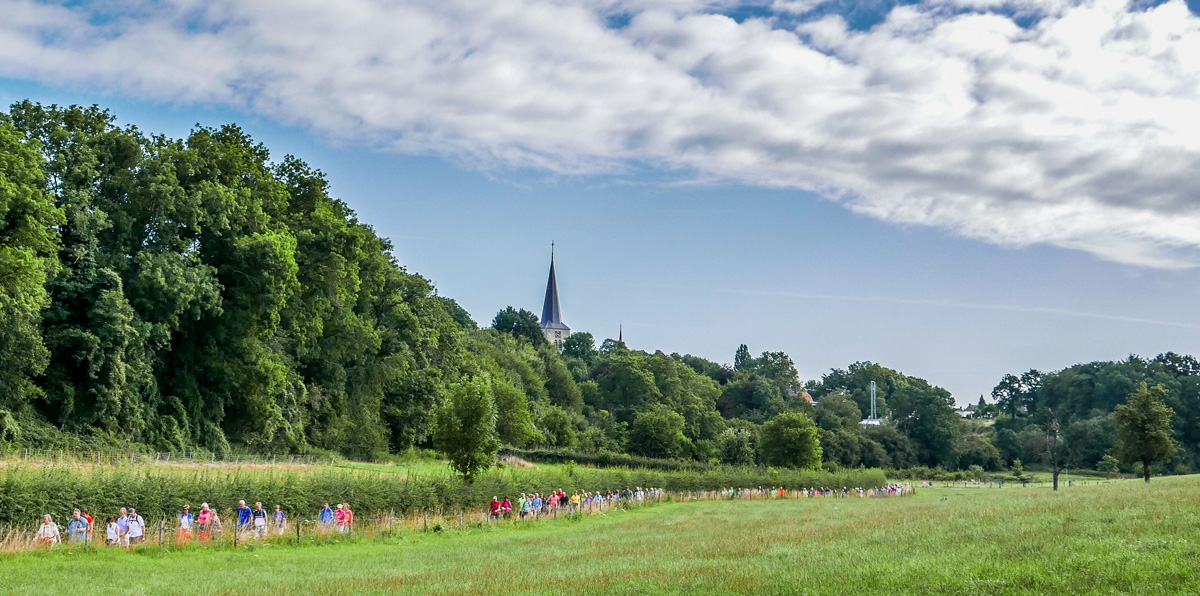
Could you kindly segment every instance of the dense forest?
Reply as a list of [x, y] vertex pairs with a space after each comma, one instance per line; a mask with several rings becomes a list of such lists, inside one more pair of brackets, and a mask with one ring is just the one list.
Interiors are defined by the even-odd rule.
[[[117, 125], [111, 113], [97, 108], [62, 108], [21, 102], [0, 116], [0, 446], [78, 447], [295, 453], [334, 452], [367, 459], [419, 447], [492, 453], [500, 446], [619, 453], [717, 463], [842, 468], [871, 467], [999, 470], [1021, 462], [1099, 468], [1118, 442], [1111, 413], [1145, 382], [1163, 388], [1172, 416], [1176, 454], [1163, 465], [1169, 471], [1193, 470], [1200, 455], [1200, 362], [1179, 354], [1077, 365], [1058, 372], [1007, 375], [969, 419], [959, 416], [950, 393], [926, 381], [865, 361], [804, 382], [788, 354], [736, 348], [731, 366], [689, 355], [631, 350], [620, 341], [574, 332], [560, 353], [544, 340], [534, 313], [510, 306], [482, 328], [454, 300], [438, 295], [432, 283], [396, 262], [389, 243], [334, 196], [321, 172], [292, 156], [277, 160], [236, 126], [196, 129], [185, 139], [172, 139]], [[862, 425], [874, 380], [882, 425]]]

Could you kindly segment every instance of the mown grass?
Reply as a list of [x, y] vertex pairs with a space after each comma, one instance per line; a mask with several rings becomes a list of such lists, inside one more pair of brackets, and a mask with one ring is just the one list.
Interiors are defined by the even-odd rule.
[[669, 504], [638, 511], [543, 524], [422, 534], [320, 546], [275, 546], [226, 550], [197, 550], [158, 554], [117, 552], [22, 554], [0, 560], [0, 594], [246, 594], [279, 595], [424, 594], [865, 594], [1167, 594], [1200, 592], [1200, 477], [1157, 478], [1150, 486], [1133, 480], [1054, 492], [1037, 489], [933, 489], [909, 498], [702, 502]]

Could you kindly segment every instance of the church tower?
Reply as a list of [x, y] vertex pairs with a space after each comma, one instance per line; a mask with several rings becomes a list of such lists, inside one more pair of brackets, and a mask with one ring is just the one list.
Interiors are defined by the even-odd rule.
[[570, 333], [570, 328], [561, 322], [561, 317], [554, 264], [553, 243], [551, 261], [543, 309], [540, 324], [547, 341], [554, 345], [561, 351], [565, 340]]

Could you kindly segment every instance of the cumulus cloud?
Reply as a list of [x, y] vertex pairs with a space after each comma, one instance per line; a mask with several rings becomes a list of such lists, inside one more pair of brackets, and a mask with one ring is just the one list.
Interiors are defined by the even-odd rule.
[[1146, 9], [1117, 0], [935, 0], [891, 9], [882, 22], [866, 31], [853, 30], [836, 14], [796, 25], [794, 16], [823, 4], [817, 0], [776, 0], [776, 16], [735, 20], [722, 14], [729, 2], [690, 0], [342, 0], [170, 0], [159, 2], [47, 4], [30, 0], [0, 0], [0, 76], [82, 84], [164, 101], [223, 103], [328, 134], [402, 152], [445, 155], [490, 167], [531, 167], [564, 173], [613, 171], [634, 162], [752, 185], [811, 190], [864, 214], [892, 222], [932, 226], [1002, 245], [1054, 244], [1126, 264], [1184, 268], [1200, 261], [1200, 20], [1179, 0]]

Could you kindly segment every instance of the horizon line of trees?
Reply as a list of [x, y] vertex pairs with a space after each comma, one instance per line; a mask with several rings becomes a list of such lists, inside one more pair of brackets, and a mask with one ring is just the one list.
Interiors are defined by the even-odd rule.
[[[647, 457], [789, 467], [1003, 469], [1018, 461], [1096, 468], [1106, 456], [1177, 472], [1195, 469], [1200, 441], [1200, 363], [1171, 352], [1149, 360], [1083, 364], [1056, 372], [1006, 375], [993, 392], [992, 420], [962, 420], [947, 390], [872, 362], [858, 362], [803, 383], [787, 353], [736, 348], [731, 366], [691, 355], [631, 350], [621, 341], [573, 332], [559, 352], [546, 342], [533, 312], [509, 306], [484, 330], [452, 299], [438, 295], [432, 283], [396, 262], [390, 244], [331, 193], [324, 175], [291, 155], [279, 161], [235, 125], [196, 128], [184, 140], [145, 134], [133, 126], [119, 127], [106, 109], [39, 105], [25, 101], [0, 114], [0, 445], [143, 445], [168, 452], [200, 447], [220, 453], [241, 448], [265, 453], [334, 452], [366, 460], [416, 447], [436, 447], [468, 477], [489, 464], [500, 445], [622, 452]], [[1166, 447], [1131, 449], [1120, 408], [1147, 401], [1159, 400], [1167, 413]], [[878, 386], [881, 426], [862, 426], [872, 380]]]

